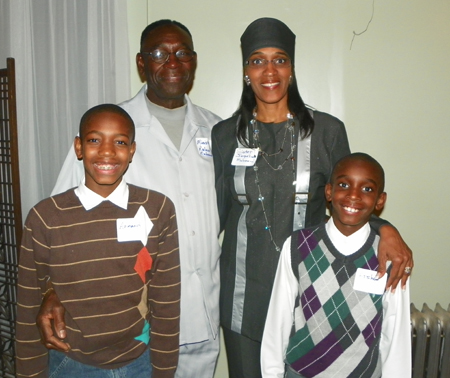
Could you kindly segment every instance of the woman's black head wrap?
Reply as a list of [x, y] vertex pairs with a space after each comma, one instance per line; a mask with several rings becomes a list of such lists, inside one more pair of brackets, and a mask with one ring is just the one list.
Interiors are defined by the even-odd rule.
[[284, 50], [289, 56], [289, 57], [294, 64], [295, 52], [295, 35], [282, 21], [272, 18], [260, 18], [251, 23], [244, 32], [241, 37], [241, 44], [244, 64], [255, 50], [267, 47], [275, 47]]

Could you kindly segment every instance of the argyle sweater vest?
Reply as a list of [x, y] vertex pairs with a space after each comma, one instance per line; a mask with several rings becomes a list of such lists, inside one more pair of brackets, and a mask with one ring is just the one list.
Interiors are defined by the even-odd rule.
[[301, 230], [293, 234], [291, 248], [292, 265], [295, 273], [299, 280], [299, 292], [294, 313], [294, 332], [290, 339], [286, 353], [286, 362], [302, 376], [322, 378], [329, 377], [381, 377], [381, 365], [379, 355], [379, 345], [382, 322], [382, 295], [376, 295], [354, 290], [353, 285], [357, 268], [377, 270], [379, 264], [375, 253], [380, 238], [372, 230], [366, 242], [361, 249], [349, 256], [344, 256], [334, 247], [325, 230], [325, 223], [318, 227]]

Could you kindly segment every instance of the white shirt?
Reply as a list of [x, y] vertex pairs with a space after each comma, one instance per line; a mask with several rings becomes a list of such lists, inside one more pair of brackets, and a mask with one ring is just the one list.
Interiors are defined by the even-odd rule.
[[[289, 237], [283, 245], [273, 287], [262, 343], [261, 354], [261, 361], [262, 377], [267, 378], [284, 378], [285, 366], [285, 353], [287, 348], [294, 319], [293, 314], [299, 283], [292, 270], [291, 261], [291, 237]], [[382, 377], [411, 378], [411, 347], [409, 279], [405, 290], [398, 289], [393, 293], [387, 290], [383, 296], [383, 319], [380, 344], [380, 350], [382, 365]], [[370, 233], [370, 227], [368, 223], [358, 231], [347, 237], [338, 231], [331, 218], [326, 225], [326, 231], [333, 244], [341, 254], [350, 255], [362, 247]], [[348, 253], [347, 248], [354, 252]]]
[[164, 129], [176, 148], [180, 148], [183, 132], [183, 127], [186, 115], [187, 108], [186, 104], [180, 107], [174, 109], [170, 109], [163, 107], [157, 105], [153, 103], [146, 97], [146, 103], [150, 114], [151, 114], [157, 118], [164, 128]]
[[335, 225], [333, 218], [330, 218], [330, 221], [326, 223], [325, 227], [327, 233], [335, 248], [343, 255], [348, 256], [358, 251], [365, 243], [370, 234], [370, 226], [368, 222], [358, 230], [348, 237], [344, 235], [339, 231]]
[[[146, 102], [147, 87], [145, 84], [138, 94], [130, 100], [120, 104], [130, 115], [135, 122], [137, 151], [125, 175], [126, 181], [135, 185], [161, 192], [172, 200], [175, 206], [178, 224], [181, 267], [181, 298], [180, 345], [208, 340], [207, 326], [211, 328], [212, 335], [216, 337], [219, 325], [219, 302], [220, 276], [219, 267], [220, 247], [218, 242], [219, 224], [215, 186], [213, 159], [204, 152], [200, 154], [197, 145], [198, 139], [210, 141], [211, 128], [221, 119], [212, 113], [195, 105], [185, 96], [187, 108], [180, 148], [175, 146], [159, 121], [150, 114]], [[53, 193], [59, 193], [78, 184], [84, 175], [82, 162], [78, 161], [72, 149], [68, 155], [59, 176]]]
[[84, 208], [88, 211], [94, 208], [104, 201], [109, 201], [121, 208], [126, 210], [127, 209], [129, 194], [129, 189], [127, 184], [125, 180], [123, 179], [110, 195], [105, 198], [96, 193], [90, 189], [85, 185], [85, 179], [83, 178], [80, 184], [74, 191], [77, 197], [78, 197]]

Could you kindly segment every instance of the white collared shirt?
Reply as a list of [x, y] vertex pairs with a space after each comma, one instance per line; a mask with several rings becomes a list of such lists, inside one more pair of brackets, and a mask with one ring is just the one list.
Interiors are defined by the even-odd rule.
[[348, 236], [343, 235], [337, 228], [334, 222], [334, 218], [332, 218], [325, 224], [326, 231], [331, 241], [337, 250], [343, 255], [348, 256], [356, 252], [364, 245], [368, 238], [370, 233], [370, 227], [369, 223], [367, 223], [357, 231], [352, 234]]
[[90, 189], [85, 185], [85, 178], [83, 178], [79, 185], [75, 190], [75, 193], [80, 200], [84, 208], [88, 211], [94, 208], [104, 201], [109, 201], [117, 206], [126, 210], [128, 205], [129, 191], [128, 185], [123, 177], [119, 184], [111, 194], [106, 198], [101, 196]]

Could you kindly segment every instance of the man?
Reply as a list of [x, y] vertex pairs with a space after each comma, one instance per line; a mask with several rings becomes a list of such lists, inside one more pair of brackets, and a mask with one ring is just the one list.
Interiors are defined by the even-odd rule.
[[[135, 123], [137, 148], [133, 161], [125, 175], [126, 182], [161, 192], [174, 202], [178, 220], [181, 270], [180, 354], [176, 377], [213, 377], [219, 349], [219, 261], [220, 249], [217, 238], [219, 229], [214, 182], [213, 160], [210, 149], [210, 129], [221, 119], [212, 113], [193, 104], [186, 94], [192, 86], [197, 62], [191, 34], [187, 28], [176, 21], [160, 20], [147, 26], [141, 37], [141, 50], [136, 57], [138, 71], [147, 83], [134, 98], [119, 105], [131, 115]], [[51, 311], [55, 303], [55, 295], [50, 291], [48, 305], [44, 304], [37, 321], [40, 326], [45, 345], [50, 348], [67, 349], [65, 344], [52, 335], [50, 323], [54, 316], [55, 328], [61, 337], [62, 316], [52, 315]], [[53, 192], [58, 193], [78, 185], [83, 175], [81, 166], [72, 150], [66, 159]]]

